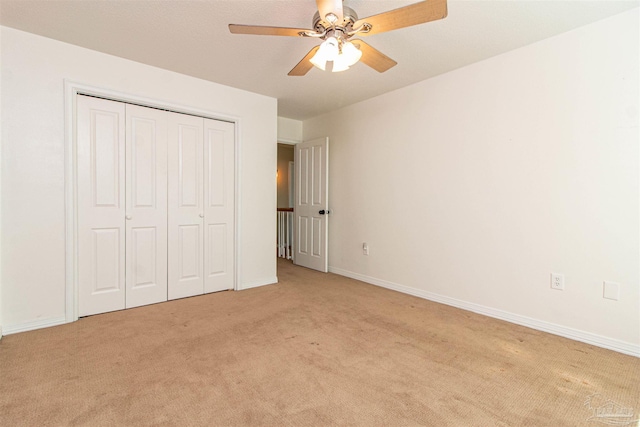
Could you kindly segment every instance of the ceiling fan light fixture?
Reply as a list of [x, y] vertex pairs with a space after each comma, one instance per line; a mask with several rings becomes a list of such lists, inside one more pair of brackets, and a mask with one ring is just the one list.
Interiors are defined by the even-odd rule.
[[340, 56], [344, 58], [349, 67], [357, 63], [360, 59], [363, 53], [350, 42], [345, 42], [342, 46], [342, 52]]
[[332, 72], [339, 72], [347, 70], [350, 67], [346, 59], [343, 54], [341, 54], [333, 61], [333, 65]]
[[326, 63], [327, 61], [320, 58], [319, 57], [318, 53], [316, 53], [310, 60], [311, 63], [316, 67], [322, 70], [323, 71], [325, 71], [326, 67]]
[[344, 71], [348, 69], [359, 61], [363, 53], [350, 42], [346, 41], [342, 43], [342, 44], [340, 53], [333, 62], [332, 72], [339, 72]]
[[335, 61], [339, 54], [339, 48], [337, 39], [334, 37], [329, 37], [321, 44], [318, 50], [315, 55], [311, 58], [310, 62], [315, 66], [319, 68], [324, 71], [326, 68], [326, 62], [331, 61]]

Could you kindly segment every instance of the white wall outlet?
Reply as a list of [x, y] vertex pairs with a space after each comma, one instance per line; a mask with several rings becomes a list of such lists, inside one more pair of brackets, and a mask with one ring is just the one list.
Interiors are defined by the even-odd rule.
[[619, 300], [620, 296], [620, 287], [619, 283], [604, 281], [603, 290], [603, 298], [608, 299], [615, 300]]
[[565, 286], [564, 277], [564, 275], [556, 273], [551, 273], [551, 288], [553, 289], [560, 290], [564, 290]]
[[365, 241], [362, 246], [363, 254], [368, 256], [369, 254], [369, 247], [367, 243]]

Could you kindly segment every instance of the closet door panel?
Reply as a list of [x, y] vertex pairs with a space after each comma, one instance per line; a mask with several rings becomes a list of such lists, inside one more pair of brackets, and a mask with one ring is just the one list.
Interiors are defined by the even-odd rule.
[[203, 227], [204, 221], [203, 118], [168, 112], [169, 158], [169, 178], [168, 207], [169, 240], [168, 263], [169, 284], [168, 291], [169, 299], [181, 298], [204, 293], [204, 270], [203, 266], [204, 248]]
[[167, 123], [168, 113], [160, 110], [132, 105], [126, 105], [126, 283], [126, 308], [167, 301]]
[[233, 289], [235, 280], [234, 256], [235, 248], [234, 244], [235, 216], [235, 128], [233, 123], [204, 119], [204, 159], [205, 231], [204, 235], [205, 243], [205, 254], [204, 258], [205, 268], [205, 293]]
[[210, 292], [223, 289], [211, 289], [211, 280], [218, 276], [227, 272], [227, 228], [226, 224], [208, 224], [208, 233], [206, 237], [208, 243], [205, 249], [207, 264], [207, 287], [206, 291]]
[[180, 250], [178, 259], [176, 260], [179, 274], [178, 280], [198, 280], [201, 276], [201, 239], [202, 232], [200, 224], [193, 224], [189, 225], [182, 225], [178, 226], [179, 234], [179, 240], [178, 247]]
[[83, 316], [117, 310], [125, 308], [125, 237], [124, 233], [125, 199], [124, 179], [125, 175], [125, 105], [122, 103], [78, 95], [77, 100], [77, 175], [78, 256], [79, 315]]

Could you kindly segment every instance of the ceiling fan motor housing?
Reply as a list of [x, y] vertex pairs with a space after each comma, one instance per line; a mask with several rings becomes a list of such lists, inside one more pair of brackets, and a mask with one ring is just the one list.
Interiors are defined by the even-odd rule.
[[343, 6], [343, 21], [339, 23], [332, 24], [320, 18], [320, 14], [318, 11], [314, 14], [313, 19], [312, 26], [318, 33], [322, 33], [331, 29], [334, 27], [339, 30], [342, 30], [343, 33], [346, 33], [352, 29], [353, 25], [358, 19], [358, 17], [355, 11], [349, 7]]

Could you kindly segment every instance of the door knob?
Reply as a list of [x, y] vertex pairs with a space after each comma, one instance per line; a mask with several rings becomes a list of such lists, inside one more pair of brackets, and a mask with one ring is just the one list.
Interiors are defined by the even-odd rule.
[[202, 213], [200, 213], [199, 216], [200, 218], [204, 218], [204, 214]]
[[130, 215], [126, 215], [126, 220], [131, 220], [132, 218], [132, 216]]
[[318, 213], [321, 215], [330, 214], [330, 210], [320, 210]]

